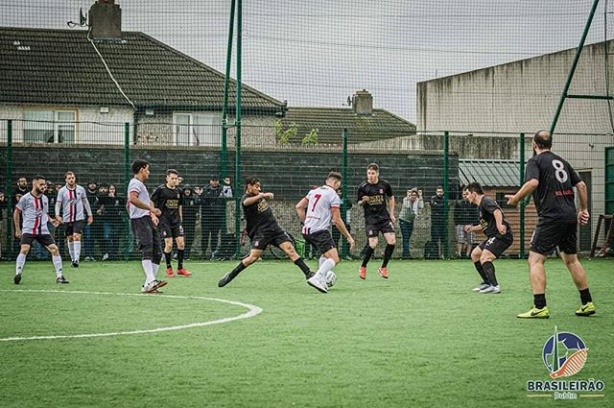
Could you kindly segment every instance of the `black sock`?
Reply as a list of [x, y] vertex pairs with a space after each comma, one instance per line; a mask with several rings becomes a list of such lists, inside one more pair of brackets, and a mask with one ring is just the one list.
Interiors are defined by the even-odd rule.
[[474, 262], [475, 269], [476, 269], [482, 279], [482, 283], [485, 284], [489, 284], [488, 279], [484, 272], [482, 265], [480, 261], [475, 261], [477, 262]]
[[223, 277], [222, 277], [218, 283], [219, 288], [220, 287], [224, 287], [225, 286], [237, 276], [245, 269], [248, 267], [243, 264], [243, 262], [240, 262], [232, 271]]
[[374, 251], [374, 249], [369, 246], [366, 249], [365, 247], [364, 256], [361, 266], [363, 267], [366, 267]]
[[546, 300], [545, 293], [541, 293], [543, 294], [534, 294], [534, 306], [539, 309], [544, 309], [542, 308], [546, 307]]
[[164, 252], [165, 262], [166, 260], [166, 266], [167, 268], [171, 268], [171, 255], [170, 251], [169, 253]]
[[592, 302], [592, 297], [588, 288], [578, 291], [580, 292], [581, 301], [582, 305], [586, 305], [588, 302]]
[[492, 262], [488, 261], [484, 263], [483, 262], [482, 266], [485, 276], [487, 276], [489, 284], [494, 286], [498, 286], [498, 284], [495, 273], [495, 268]]
[[177, 251], [178, 269], [183, 269], [184, 251], [183, 249], [178, 249]]
[[393, 245], [387, 244], [386, 249], [385, 247], [384, 257], [382, 265], [383, 268], [387, 267], [387, 265], [392, 256], [395, 246], [396, 245]]
[[299, 257], [295, 262], [294, 260], [294, 264], [298, 266], [304, 274], [307, 279], [310, 277], [311, 273], [312, 273], [310, 269], [305, 263], [303, 259], [304, 258]]

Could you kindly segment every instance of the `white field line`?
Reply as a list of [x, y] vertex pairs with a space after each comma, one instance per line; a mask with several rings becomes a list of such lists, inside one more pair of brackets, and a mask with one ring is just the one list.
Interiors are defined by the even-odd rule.
[[254, 305], [223, 299], [191, 296], [187, 296], [156, 294], [137, 294], [121, 293], [99, 292], [77, 291], [43, 290], [0, 290], [0, 292], [24, 292], [74, 294], [91, 295], [118, 296], [132, 296], [153, 299], [167, 298], [176, 299], [193, 299], [225, 303], [246, 308], [248, 312], [232, 317], [218, 319], [209, 321], [192, 323], [183, 325], [162, 327], [152, 329], [99, 333], [80, 334], [68, 335], [54, 335], [36, 336], [14, 337], [0, 338], [0, 342], [38, 340], [53, 340], [58, 339], [81, 338], [108, 337], [115, 336], [145, 334], [188, 329], [230, 322], [253, 317], [261, 313], [263, 309]]

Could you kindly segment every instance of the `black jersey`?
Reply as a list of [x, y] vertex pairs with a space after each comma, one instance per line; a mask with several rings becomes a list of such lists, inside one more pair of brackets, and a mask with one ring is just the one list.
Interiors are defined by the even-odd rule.
[[177, 188], [172, 189], [163, 184], [157, 187], [151, 197], [151, 201], [153, 202], [155, 207], [161, 210], [161, 217], [173, 224], [180, 223], [180, 218], [179, 211], [181, 200], [181, 190]]
[[368, 196], [369, 198], [367, 202], [363, 205], [365, 221], [366, 225], [376, 225], [385, 221], [390, 221], [390, 215], [388, 211], [386, 198], [393, 196], [392, 190], [389, 183], [381, 179], [375, 184], [371, 184], [366, 181], [359, 186], [357, 193], [357, 201], [360, 202], [364, 196]]
[[488, 196], [483, 196], [479, 206], [479, 222], [483, 229], [484, 234], [488, 237], [501, 236], [501, 235], [498, 231], [496, 221], [494, 214], [496, 210], [500, 210], [503, 218], [503, 223], [506, 227], [506, 235], [512, 235], [510, 224], [505, 219], [503, 212], [497, 202]]
[[580, 177], [570, 164], [559, 156], [549, 151], [546, 151], [530, 159], [527, 164], [525, 178], [525, 182], [533, 179], [537, 179], [539, 183], [538, 187], [533, 193], [533, 197], [539, 217], [546, 220], [560, 220], [566, 222], [573, 222], [576, 218], [575, 197], [573, 187], [581, 181]]
[[247, 223], [246, 231], [251, 240], [256, 232], [262, 233], [265, 232], [282, 231], [276, 219], [269, 204], [265, 198], [261, 197], [259, 201], [251, 205], [247, 206], [244, 203], [246, 199], [252, 197], [246, 194], [242, 196], [241, 200], [244, 216]]

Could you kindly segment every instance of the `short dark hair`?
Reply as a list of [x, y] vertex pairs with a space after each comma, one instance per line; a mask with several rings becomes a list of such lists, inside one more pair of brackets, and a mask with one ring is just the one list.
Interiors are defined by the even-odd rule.
[[175, 169], [168, 169], [166, 173], [167, 177], [168, 176], [172, 174], [176, 174], [175, 175], [179, 176], [179, 172]]
[[342, 177], [340, 173], [338, 172], [333, 172], [335, 171], [328, 173], [327, 179], [332, 178], [334, 178], [341, 182], [342, 178]]
[[133, 174], [135, 174], [139, 173], [140, 170], [148, 166], [149, 164], [146, 160], [140, 159], [136, 159], [132, 164], [132, 170]]
[[245, 184], [247, 188], [247, 185], [253, 185], [257, 183], [260, 183], [260, 179], [258, 177], [254, 176], [246, 177]]
[[539, 148], [544, 149], [550, 149], [552, 146], [552, 138], [549, 132], [545, 130], [539, 130], [541, 131], [536, 132], [534, 136], [533, 141]]
[[38, 174], [34, 176], [32, 180], [33, 182], [35, 181], [42, 180], [46, 180], [46, 178], [42, 175]]
[[469, 184], [468, 184], [466, 188], [467, 191], [475, 193], [482, 195], [484, 194], [482, 187], [479, 182], [473, 182]]
[[374, 163], [370, 163], [367, 168], [369, 170], [374, 170], [379, 172], [379, 168], [378, 164]]
[[214, 175], [212, 175], [209, 180], [212, 181], [219, 181], [219, 180], [218, 176]]

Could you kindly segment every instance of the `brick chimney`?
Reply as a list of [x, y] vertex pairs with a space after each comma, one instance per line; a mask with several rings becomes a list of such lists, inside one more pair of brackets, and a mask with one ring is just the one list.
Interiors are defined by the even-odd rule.
[[98, 40], [121, 40], [122, 36], [121, 25], [121, 10], [119, 5], [115, 4], [115, 0], [97, 0], [94, 5], [90, 8], [88, 16], [89, 23], [91, 27], [91, 34], [93, 39]]
[[358, 115], [373, 115], [373, 97], [369, 92], [364, 89], [355, 92], [352, 98], [352, 108], [354, 113]]

